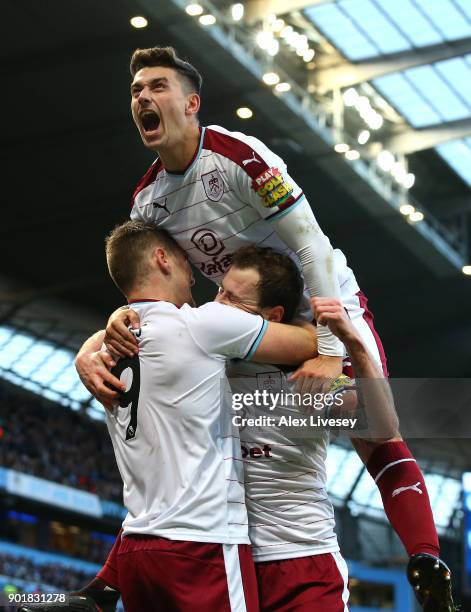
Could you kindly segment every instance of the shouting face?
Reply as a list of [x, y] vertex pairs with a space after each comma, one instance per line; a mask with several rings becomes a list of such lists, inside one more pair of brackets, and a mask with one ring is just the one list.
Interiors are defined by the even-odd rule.
[[132, 115], [145, 146], [154, 151], [169, 149], [176, 146], [185, 140], [185, 134], [190, 123], [194, 118], [199, 108], [199, 96], [190, 90], [185, 78], [172, 68], [155, 66], [142, 68], [135, 74], [131, 87], [131, 107]]

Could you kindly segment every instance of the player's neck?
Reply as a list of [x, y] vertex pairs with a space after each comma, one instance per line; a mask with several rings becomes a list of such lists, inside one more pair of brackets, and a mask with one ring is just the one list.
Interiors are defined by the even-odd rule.
[[195, 123], [189, 127], [182, 139], [168, 148], [165, 147], [158, 150], [159, 157], [165, 169], [170, 172], [182, 172], [186, 170], [191, 163], [199, 146], [200, 136], [199, 126]]
[[144, 301], [165, 301], [181, 307], [182, 301], [181, 297], [175, 289], [171, 286], [163, 286], [155, 287], [147, 285], [142, 285], [134, 288], [127, 296], [128, 303], [132, 303]]

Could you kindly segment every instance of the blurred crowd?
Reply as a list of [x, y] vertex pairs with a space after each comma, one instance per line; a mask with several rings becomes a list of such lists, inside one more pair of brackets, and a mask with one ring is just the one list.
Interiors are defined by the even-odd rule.
[[112, 446], [106, 427], [103, 423], [92, 420], [88, 416], [16, 389], [14, 387], [0, 385], [0, 466], [6, 467], [69, 486], [89, 491], [95, 493], [104, 499], [122, 503], [122, 484], [116, 464]]
[[79, 589], [89, 582], [95, 575], [56, 563], [36, 564], [29, 559], [24, 557], [18, 557], [5, 554], [0, 554], [0, 574], [8, 577], [12, 579], [19, 579], [40, 584], [47, 584], [56, 587], [61, 591], [71, 591]]

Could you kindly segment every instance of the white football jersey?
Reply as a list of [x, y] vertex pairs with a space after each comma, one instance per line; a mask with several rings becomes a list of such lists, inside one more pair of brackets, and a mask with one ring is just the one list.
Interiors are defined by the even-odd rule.
[[[329, 435], [326, 431], [315, 432], [311, 427], [298, 429], [297, 435], [293, 435], [293, 429], [268, 426], [263, 423], [259, 426], [240, 427], [240, 434], [245, 476], [246, 502], [249, 520], [249, 532], [254, 560], [258, 562], [293, 558], [338, 551], [339, 547], [335, 531], [334, 511], [326, 490], [326, 459]], [[274, 393], [293, 392], [283, 372], [276, 366], [258, 364], [236, 360], [228, 364], [227, 371], [232, 393], [253, 393], [255, 389]], [[239, 414], [246, 418], [291, 416], [297, 418], [307, 416], [296, 406], [277, 407], [273, 412], [266, 407], [245, 407]]]
[[225, 380], [226, 358], [250, 358], [261, 340], [268, 324], [259, 316], [216, 303], [210, 303], [196, 309], [185, 305], [179, 309], [171, 303], [146, 301], [133, 304], [140, 317], [139, 356], [121, 360], [114, 370], [127, 385], [127, 390], [112, 414], [106, 411], [107, 422], [123, 484], [123, 497], [128, 513], [123, 523], [123, 534], [149, 534], [171, 539], [229, 544], [249, 543], [248, 535], [239, 434], [231, 419], [231, 407], [226, 404], [222, 387]]
[[[184, 173], [166, 172], [158, 158], [137, 186], [133, 198], [132, 218], [155, 224], [167, 230], [187, 253], [192, 263], [208, 278], [219, 283], [230, 265], [233, 253], [241, 247], [250, 244], [266, 246], [291, 255], [299, 267], [299, 258], [276, 233], [271, 222], [292, 211], [305, 198], [302, 190], [287, 173], [285, 162], [256, 138], [237, 132], [230, 132], [219, 126], [201, 127], [200, 145], [193, 160]], [[360, 290], [342, 252], [335, 248], [334, 259], [342, 297], [352, 296]]]

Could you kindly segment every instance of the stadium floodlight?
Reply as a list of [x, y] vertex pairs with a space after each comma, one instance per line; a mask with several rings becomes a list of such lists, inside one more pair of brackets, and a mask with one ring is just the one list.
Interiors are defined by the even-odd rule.
[[415, 183], [415, 175], [412, 173], [408, 173], [404, 178], [402, 181], [403, 186], [408, 189], [412, 188]]
[[361, 117], [370, 128], [376, 130], [381, 128], [383, 124], [383, 118], [376, 110], [372, 108], [369, 98], [363, 95], [361, 97], [354, 88], [349, 88], [344, 92], [343, 97], [345, 106], [354, 106], [357, 110]]
[[263, 31], [258, 32], [256, 36], [256, 42], [259, 47], [264, 50], [267, 50], [273, 40], [273, 36], [272, 32], [265, 30], [261, 30]]
[[358, 111], [362, 117], [367, 115], [368, 111], [372, 110], [371, 109], [370, 101], [369, 101], [368, 97], [364, 96], [358, 96], [356, 99], [354, 106]]
[[348, 144], [344, 143], [339, 143], [335, 145], [334, 150], [338, 153], [343, 154], [341, 153], [346, 153], [350, 148]]
[[357, 139], [359, 144], [362, 145], [366, 144], [370, 138], [370, 134], [369, 130], [362, 130], [359, 134]]
[[279, 51], [279, 42], [275, 39], [273, 38], [270, 43], [267, 49], [267, 53], [272, 57], [276, 55]]
[[379, 154], [377, 158], [377, 162], [379, 166], [382, 170], [387, 172], [391, 170], [395, 162], [395, 158], [391, 152], [387, 150], [382, 150]]
[[415, 223], [418, 222], [422, 221], [424, 218], [424, 214], [420, 211], [414, 211], [408, 217], [410, 221]]
[[300, 35], [299, 34], [298, 32], [292, 29], [291, 30], [287, 35], [285, 39], [288, 45], [289, 45], [293, 48], [296, 48], [298, 39]]
[[347, 106], [355, 106], [356, 103], [359, 97], [359, 95], [355, 88], [349, 88], [344, 92], [343, 96], [344, 104]]
[[402, 163], [398, 161], [396, 161], [393, 165], [391, 169], [391, 173], [394, 178], [395, 178], [397, 182], [403, 184], [403, 182], [406, 178], [407, 174], [407, 170], [406, 169]]
[[351, 149], [345, 152], [345, 158], [350, 161], [352, 161], [356, 160], [360, 158], [360, 154], [357, 150], [353, 149]]
[[279, 18], [278, 17], [271, 25], [271, 27], [274, 32], [279, 33], [282, 31], [285, 26], [285, 23], [283, 19]]
[[462, 267], [462, 270], [463, 274], [471, 276], [471, 265], [466, 265]]
[[236, 113], [239, 118], [244, 119], [250, 119], [253, 115], [253, 113], [251, 109], [247, 107], [241, 107], [237, 109]]
[[199, 20], [200, 22], [203, 26], [207, 26], [214, 25], [216, 21], [216, 19], [214, 15], [210, 14], [206, 14], [201, 16], [200, 16]]
[[280, 34], [281, 37], [286, 40], [290, 35], [293, 31], [293, 30], [292, 26], [288, 26], [290, 25], [283, 27]]
[[402, 204], [399, 209], [402, 215], [408, 216], [415, 212], [415, 207], [409, 204]]
[[186, 13], [191, 16], [197, 16], [202, 15], [203, 11], [203, 7], [200, 5], [196, 3], [191, 3], [186, 6]]
[[139, 29], [145, 28], [148, 24], [148, 22], [146, 18], [142, 16], [136, 16], [130, 19], [130, 23], [134, 28]]
[[291, 90], [291, 86], [290, 83], [286, 82], [280, 82], [282, 83], [278, 83], [275, 87], [276, 91], [280, 93], [284, 93]]
[[309, 49], [308, 39], [306, 35], [298, 35], [296, 42], [296, 50], [298, 51], [302, 51], [301, 55]]
[[279, 83], [280, 79], [279, 75], [277, 73], [273, 72], [268, 72], [264, 74], [262, 78], [265, 84], [270, 85], [275, 85]]
[[383, 125], [384, 121], [382, 116], [374, 110], [370, 118], [368, 124], [370, 128], [376, 130], [380, 129]]
[[315, 50], [310, 48], [308, 50], [304, 52], [303, 56], [303, 60], [307, 63], [311, 62], [314, 57], [315, 53]]
[[362, 110], [360, 114], [363, 119], [369, 126], [373, 123], [374, 123], [376, 117], [376, 113], [370, 106], [364, 110]]
[[244, 5], [241, 3], [237, 3], [232, 5], [231, 10], [232, 19], [235, 21], [239, 21], [243, 18], [244, 14]]

